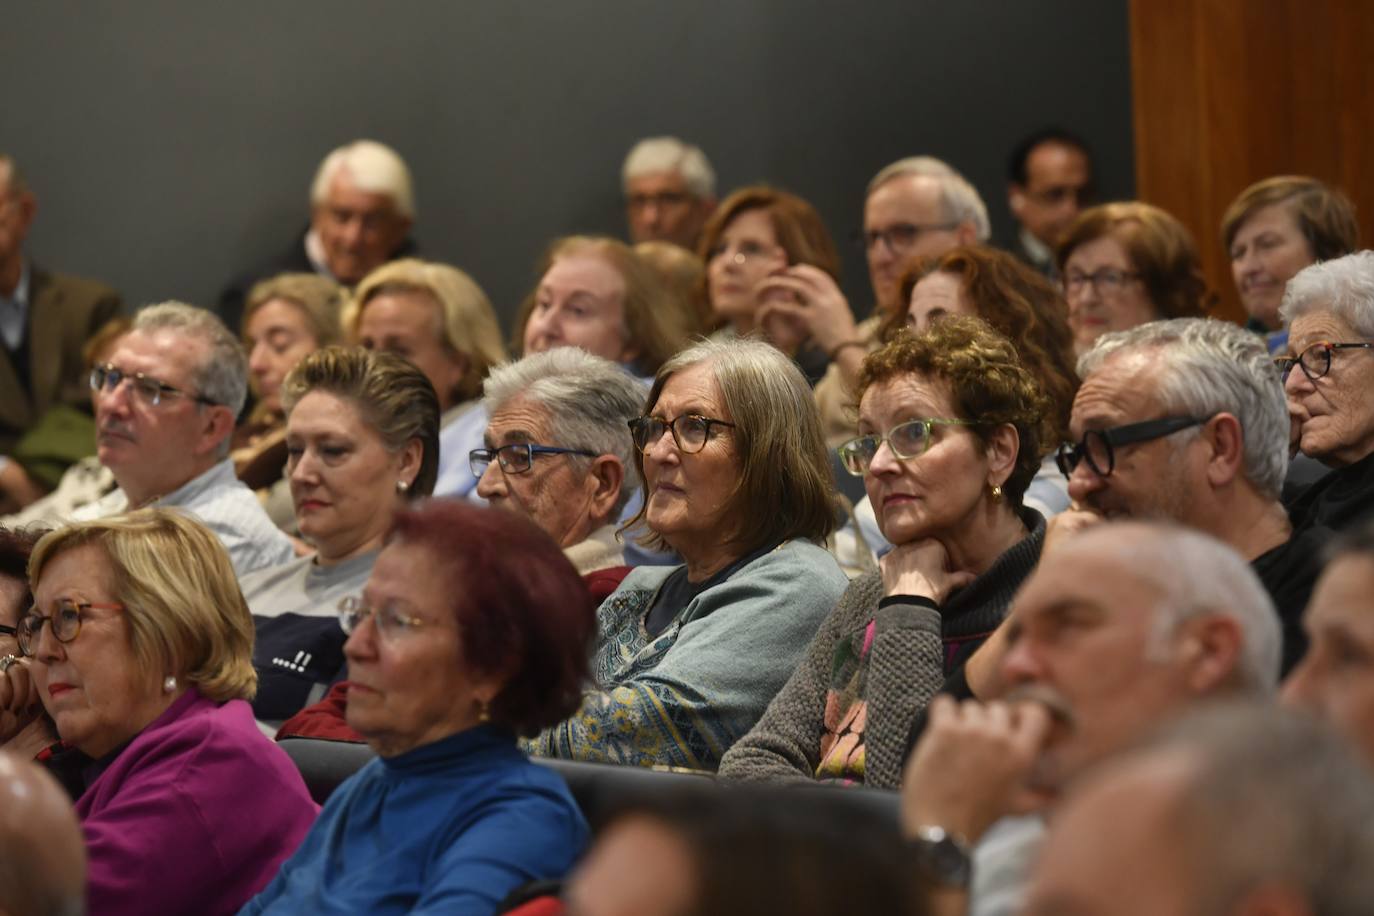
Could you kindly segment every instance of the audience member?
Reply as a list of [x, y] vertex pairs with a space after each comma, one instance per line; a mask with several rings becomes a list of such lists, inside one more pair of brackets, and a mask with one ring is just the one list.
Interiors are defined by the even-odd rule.
[[1091, 205], [1095, 192], [1092, 157], [1086, 143], [1079, 137], [1061, 128], [1052, 127], [1034, 132], [1016, 145], [1009, 159], [1007, 201], [1017, 225], [1017, 232], [1007, 245], [1007, 249], [1027, 264], [1050, 278], [1057, 277], [1054, 253], [1060, 239], [1085, 206]]
[[287, 475], [302, 537], [315, 547], [315, 554], [241, 576], [241, 587], [255, 624], [254, 662], [260, 685], [252, 707], [259, 722], [271, 733], [286, 719], [322, 697], [329, 685], [342, 677], [344, 635], [337, 625], [336, 603], [358, 593], [370, 575], [398, 503], [431, 495], [439, 455], [438, 404], [429, 381], [416, 367], [391, 353], [331, 347], [306, 356], [287, 376], [280, 395], [287, 414]]
[[480, 401], [482, 382], [490, 368], [507, 358], [497, 318], [485, 293], [465, 272], [445, 264], [406, 259], [380, 266], [363, 280], [345, 315], [345, 328], [352, 339], [367, 349], [393, 352], [414, 364], [426, 375], [438, 396], [441, 415], [437, 478], [433, 490], [436, 496], [467, 496], [475, 485], [467, 465], [468, 452], [480, 445], [487, 418]]
[[1034, 916], [1108, 912], [1122, 916], [1153, 916], [1164, 913], [1359, 916], [1368, 913], [1374, 897], [1374, 874], [1367, 865], [1374, 857], [1374, 788], [1367, 770], [1336, 738], [1309, 723], [1264, 706], [1234, 708], [1228, 704], [1188, 717], [1147, 746], [1089, 778], [1056, 815], [1037, 866], [1026, 914]]
[[551, 725], [576, 710], [595, 626], [593, 607], [570, 564], [548, 537], [525, 518], [452, 500], [436, 500], [399, 513], [362, 596], [340, 606], [349, 666], [348, 721], [380, 756], [334, 791], [314, 827], [271, 885], [242, 913], [493, 913], [507, 893], [533, 879], [561, 879], [587, 842], [588, 827], [560, 776], [531, 762], [517, 749], [515, 738]]
[[37, 765], [19, 757], [0, 752], [0, 911], [9, 916], [83, 916], [86, 912], [86, 858], [80, 828], [68, 798], [57, 783]]
[[[770, 342], [795, 358], [812, 382], [818, 380], [827, 360], [830, 340], [816, 338], [804, 314], [811, 307], [802, 305], [820, 296], [840, 297], [837, 307], [849, 311], [838, 288], [839, 258], [825, 224], [811, 204], [796, 195], [757, 184], [734, 192], [723, 201], [703, 230], [698, 254], [707, 264], [705, 290], [712, 312], [723, 326], [719, 334], [742, 336], [758, 331]], [[847, 324], [852, 331], [852, 315]]]
[[1056, 262], [1069, 308], [1068, 318], [1077, 352], [1084, 353], [1102, 333], [1123, 330], [1158, 319], [1202, 316], [1209, 304], [1196, 246], [1187, 229], [1170, 214], [1152, 205], [1136, 201], [1103, 204], [1082, 212], [1066, 231], [1056, 251]]
[[1276, 359], [1282, 373], [1296, 445], [1302, 454], [1333, 468], [1333, 472], [1309, 486], [1287, 504], [1295, 528], [1323, 525], [1340, 530], [1355, 524], [1374, 510], [1374, 400], [1368, 396], [1374, 384], [1374, 299], [1374, 252], [1362, 251], [1303, 269], [1289, 281], [1280, 313], [1290, 333], [1285, 355]]
[[864, 357], [881, 345], [878, 333], [884, 317], [906, 306], [900, 295], [900, 278], [907, 262], [918, 257], [937, 257], [958, 246], [986, 242], [991, 235], [986, 207], [975, 188], [951, 166], [928, 155], [901, 159], [881, 169], [868, 184], [864, 209], [862, 243], [865, 249], [875, 304], [873, 315], [853, 326], [853, 314], [838, 291], [811, 291], [801, 283], [790, 286], [802, 306], [810, 312], [813, 336], [833, 342], [827, 349], [832, 361], [825, 377], [816, 385], [815, 396], [821, 411], [828, 446], [837, 447], [856, 435], [856, 400], [854, 394]]
[[540, 755], [640, 765], [664, 764], [714, 771], [722, 754], [754, 724], [795, 667], [808, 640], [844, 590], [845, 577], [821, 545], [835, 523], [829, 469], [817, 414], [804, 378], [791, 361], [767, 343], [747, 340], [704, 341], [670, 359], [660, 370], [647, 399], [648, 415], [633, 421], [636, 472], [645, 484], [646, 499], [641, 513], [657, 546], [671, 546], [686, 562], [678, 567], [637, 567], [599, 608], [599, 632], [592, 665], [596, 681], [576, 715], [539, 735], [529, 746]]
[[661, 307], [662, 285], [655, 272], [626, 245], [611, 238], [570, 235], [554, 241], [543, 259], [538, 286], [523, 304], [515, 325], [516, 348], [526, 355], [562, 346], [574, 346], [619, 364], [637, 376], [653, 373], [686, 343], [686, 322], [680, 311]]
[[859, 437], [840, 449], [849, 473], [862, 474], [884, 535], [896, 546], [881, 560], [881, 570], [856, 579], [813, 638], [803, 660], [754, 729], [725, 754], [721, 775], [743, 779], [818, 779], [854, 781], [881, 788], [898, 786], [911, 722], [944, 682], [1000, 623], [1015, 592], [1037, 562], [1045, 530], [1044, 518], [1021, 504], [1051, 434], [1044, 397], [1035, 379], [1022, 367], [1011, 344], [976, 318], [950, 317], [920, 335], [900, 337], [866, 359], [860, 382]]
[[1303, 267], [1353, 253], [1358, 247], [1358, 227], [1353, 204], [1342, 192], [1306, 176], [1277, 176], [1257, 182], [1243, 191], [1229, 206], [1222, 220], [1222, 239], [1230, 258], [1232, 275], [1242, 304], [1249, 317], [1247, 328], [1264, 335], [1270, 353], [1284, 351], [1288, 335], [1278, 312], [1287, 282]]
[[408, 166], [394, 149], [372, 140], [355, 140], [332, 151], [319, 165], [310, 190], [310, 219], [308, 227], [286, 250], [230, 282], [219, 298], [219, 313], [229, 327], [238, 327], [246, 294], [257, 281], [284, 273], [317, 273], [350, 288], [358, 283], [370, 272], [388, 260], [414, 255], [416, 247], [409, 235], [416, 213], [411, 175]]
[[1287, 466], [1288, 421], [1280, 381], [1259, 338], [1228, 322], [1196, 318], [1154, 322], [1103, 336], [1078, 363], [1083, 382], [1074, 404], [1071, 428], [1078, 444], [1060, 446], [1059, 460], [1077, 509], [1053, 521], [1050, 534], [1111, 518], [1166, 519], [1206, 533], [1226, 543], [1247, 559], [1276, 605], [1284, 631], [1283, 672], [1290, 671], [1307, 649], [1301, 619], [1320, 567], [1319, 553], [1331, 532], [1321, 527], [1295, 532], [1279, 497]]
[[660, 282], [662, 307], [671, 307], [684, 315], [683, 326], [688, 337], [692, 338], [710, 333], [718, 323], [705, 296], [706, 271], [705, 262], [692, 251], [669, 242], [649, 241], [634, 245], [633, 250], [640, 260], [654, 270]]
[[1336, 728], [1374, 764], [1374, 561], [1374, 526], [1367, 522], [1341, 536], [1328, 551], [1329, 560], [1316, 585], [1303, 624], [1311, 639], [1311, 649], [1283, 684], [1283, 703], [1306, 710]]
[[[37, 200], [13, 158], [0, 152], [0, 456], [9, 454], [26, 432], [41, 424], [49, 411], [63, 406], [83, 411], [88, 406], [82, 349], [88, 338], [119, 311], [122, 302], [111, 288], [93, 281], [47, 271], [25, 256], [24, 244], [37, 210]], [[0, 488], [7, 492], [44, 492], [44, 481], [32, 479], [0, 457]]]
[[36, 546], [30, 565], [35, 609], [19, 623], [18, 642], [32, 661], [33, 680], [62, 740], [92, 760], [76, 809], [83, 827], [90, 864], [90, 904], [95, 913], [232, 914], [270, 879], [307, 832], [317, 810], [288, 756], [256, 732], [249, 704], [257, 681], [251, 662], [253, 627], [224, 548], [204, 526], [177, 511], [155, 509], [71, 525], [46, 535]]
[[0, 749], [30, 760], [57, 742], [54, 724], [45, 712], [28, 664], [22, 659], [17, 640], [19, 622], [32, 606], [33, 600], [28, 582], [27, 567], [34, 546], [42, 533], [36, 530], [0, 528]]
[[111, 471], [120, 487], [103, 498], [72, 513], [74, 519], [89, 520], [155, 505], [185, 509], [209, 527], [225, 546], [238, 574], [289, 561], [295, 554], [290, 540], [271, 523], [252, 491], [236, 478], [229, 451], [234, 424], [246, 398], [246, 360], [241, 346], [218, 319], [204, 310], [173, 301], [141, 310], [129, 332], [117, 341], [108, 362], [93, 369], [89, 384], [96, 393], [97, 453], [101, 463]]
[[666, 136], [643, 139], [635, 145], [625, 159], [622, 170], [622, 180], [630, 239], [636, 244], [648, 241], [669, 242], [688, 250], [695, 250], [699, 234], [716, 205], [716, 176], [709, 161], [700, 148], [685, 143], [675, 137]]
[[950, 868], [948, 882], [955, 885], [968, 882], [967, 851], [981, 840], [972, 871], [975, 912], [1017, 912], [1022, 902], [1028, 866], [1044, 834], [1040, 817], [1007, 817], [1018, 812], [1041, 811], [1086, 771], [1127, 748], [1163, 722], [1206, 700], [1226, 696], [1266, 698], [1274, 693], [1279, 669], [1280, 633], [1273, 605], [1249, 566], [1231, 548], [1200, 532], [1168, 525], [1120, 521], [1072, 538], [1051, 548], [1016, 598], [1006, 629], [1009, 650], [1001, 662], [1001, 678], [1011, 690], [1005, 701], [957, 703], [946, 696], [932, 701], [928, 725], [913, 753], [903, 781], [903, 819], [908, 834], [935, 855], [963, 849], [963, 868]]
[[912, 864], [895, 822], [884, 815], [820, 793], [800, 800], [792, 792], [736, 787], [727, 792], [702, 790], [675, 803], [665, 802], [621, 814], [606, 830], [570, 880], [565, 895], [568, 916], [745, 916], [774, 911], [794, 916], [830, 916], [842, 912], [916, 916], [927, 913], [925, 881]]

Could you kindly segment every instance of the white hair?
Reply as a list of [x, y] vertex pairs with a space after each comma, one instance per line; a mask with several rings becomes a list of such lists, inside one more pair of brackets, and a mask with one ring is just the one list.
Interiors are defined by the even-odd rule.
[[[550, 431], [558, 446], [588, 451], [598, 455], [613, 455], [621, 461], [626, 475], [613, 513], [617, 518], [638, 485], [634, 456], [634, 447], [628, 423], [643, 412], [648, 389], [611, 361], [589, 354], [577, 347], [559, 347], [498, 366], [490, 371], [483, 385], [483, 405], [489, 417], [515, 398], [523, 397], [544, 408], [549, 413]], [[587, 459], [571, 456], [574, 461]]]
[[411, 174], [405, 162], [395, 150], [377, 141], [362, 139], [344, 145], [334, 150], [321, 162], [312, 184], [311, 197], [312, 207], [323, 203], [336, 176], [342, 171], [346, 171], [351, 182], [362, 192], [385, 195], [390, 198], [399, 213], [412, 221], [416, 215]]
[[1243, 431], [1245, 477], [1266, 497], [1278, 500], [1288, 467], [1289, 419], [1282, 382], [1260, 337], [1230, 322], [1200, 318], [1182, 318], [1152, 322], [1126, 330], [1105, 334], [1078, 360], [1078, 376], [1085, 380], [1115, 356], [1148, 352], [1155, 357], [1157, 370], [1152, 389], [1162, 408], [1169, 413], [1206, 418], [1223, 411], [1235, 415]]
[[1361, 337], [1374, 337], [1374, 251], [1363, 250], [1309, 266], [1301, 270], [1288, 281], [1279, 311], [1285, 326], [1289, 326], [1296, 317], [1312, 312], [1329, 309], [1344, 320]]
[[688, 144], [673, 136], [664, 136], [643, 139], [634, 146], [625, 159], [622, 170], [622, 185], [627, 187], [631, 180], [646, 174], [665, 172], [678, 172], [692, 195], [701, 199], [714, 198], [716, 189], [716, 175], [707, 157], [699, 147]]
[[955, 169], [940, 159], [930, 156], [913, 156], [892, 163], [880, 170], [869, 183], [865, 196], [870, 196], [880, 187], [895, 178], [907, 176], [919, 176], [934, 179], [940, 185], [940, 201], [944, 220], [955, 223], [968, 223], [973, 226], [978, 241], [985, 242], [990, 238], [991, 230], [986, 205], [976, 189]]

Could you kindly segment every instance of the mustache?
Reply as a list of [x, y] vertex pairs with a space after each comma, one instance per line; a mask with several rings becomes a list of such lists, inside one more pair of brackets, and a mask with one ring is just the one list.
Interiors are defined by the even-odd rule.
[[1075, 715], [1069, 702], [1060, 694], [1050, 687], [1039, 684], [1025, 684], [1012, 689], [1004, 698], [1004, 702], [1013, 706], [1019, 703], [1037, 703], [1046, 709], [1054, 722], [1072, 729], [1075, 724]]
[[112, 434], [132, 439], [135, 435], [132, 429], [128, 424], [116, 419], [105, 419], [99, 425], [98, 430], [100, 435], [108, 435]]

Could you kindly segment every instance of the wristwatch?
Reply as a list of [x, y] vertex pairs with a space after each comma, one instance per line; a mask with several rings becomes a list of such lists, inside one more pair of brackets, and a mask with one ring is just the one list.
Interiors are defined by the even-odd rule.
[[971, 854], [967, 843], [960, 837], [937, 826], [931, 825], [917, 828], [912, 843], [915, 848], [919, 862], [934, 880], [946, 887], [967, 890], [971, 882], [972, 870]]

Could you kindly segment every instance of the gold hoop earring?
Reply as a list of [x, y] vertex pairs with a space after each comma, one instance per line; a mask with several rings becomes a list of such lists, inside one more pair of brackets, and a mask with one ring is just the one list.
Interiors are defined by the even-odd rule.
[[991, 493], [992, 497], [995, 502], [1000, 502], [1002, 498], [1002, 488], [998, 485], [991, 486]]

